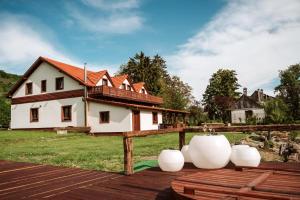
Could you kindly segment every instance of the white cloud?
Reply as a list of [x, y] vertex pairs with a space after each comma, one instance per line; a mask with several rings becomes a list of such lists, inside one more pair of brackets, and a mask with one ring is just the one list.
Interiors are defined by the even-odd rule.
[[[67, 4], [68, 13], [71, 18], [74, 25], [79, 25], [84, 29], [93, 33], [99, 34], [100, 33], [126, 34], [131, 33], [140, 29], [143, 25], [144, 19], [140, 16], [136, 10], [139, 5], [137, 0], [117, 1], [93, 0], [82, 0], [82, 3], [87, 6], [88, 9], [83, 9], [75, 4]], [[70, 19], [67, 20], [70, 22]]]
[[56, 46], [54, 46], [53, 42], [47, 40], [38, 27], [33, 26], [34, 20], [24, 15], [14, 15], [7, 13], [2, 13], [0, 16], [1, 19], [0, 24], [1, 29], [0, 34], [0, 66], [5, 68], [5, 70], [12, 72], [19, 73], [23, 73], [27, 69], [28, 65], [32, 64], [34, 60], [41, 56], [45, 56], [64, 61], [71, 62], [71, 59], [62, 52], [60, 52]]
[[[278, 76], [278, 70], [285, 68], [286, 66], [300, 62], [299, 52], [300, 50], [300, 1], [296, 0], [291, 0], [287, 2], [280, 0], [231, 0], [216, 16], [201, 30], [193, 37], [188, 40], [186, 44], [179, 46], [179, 50], [172, 55], [167, 57], [168, 64], [178, 74], [194, 88], [195, 95], [200, 98], [204, 91], [212, 74], [220, 68], [227, 68], [237, 70], [239, 81], [242, 87], [247, 87], [252, 91], [260, 87], [266, 86]], [[263, 88], [270, 92], [272, 88]]]
[[83, 3], [90, 6], [105, 10], [113, 10], [124, 9], [128, 9], [137, 8], [139, 3], [137, 0], [117, 0], [113, 1], [107, 0], [82, 0]]

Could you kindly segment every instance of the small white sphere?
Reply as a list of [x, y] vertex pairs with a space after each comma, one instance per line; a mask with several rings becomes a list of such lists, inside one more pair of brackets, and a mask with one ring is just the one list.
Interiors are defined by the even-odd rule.
[[231, 151], [231, 147], [229, 142], [225, 136], [223, 135], [218, 135], [208, 136], [202, 135], [204, 136], [194, 136], [190, 142], [189, 149], [189, 153], [193, 163], [196, 167], [200, 168], [211, 169], [215, 169], [225, 167], [228, 163], [230, 159]]
[[243, 148], [249, 148], [249, 145], [233, 145], [232, 148], [232, 150]]
[[181, 150], [181, 152], [184, 158], [184, 161], [190, 163], [192, 162], [189, 152], [189, 145], [184, 145]]
[[259, 165], [261, 158], [261, 157], [257, 149], [253, 147], [250, 147], [246, 148], [238, 148], [232, 151], [231, 161], [237, 166], [243, 166], [256, 167]]
[[158, 158], [158, 164], [162, 171], [174, 172], [179, 171], [183, 168], [184, 162], [184, 158], [182, 154], [179, 150], [163, 150], [160, 154]]

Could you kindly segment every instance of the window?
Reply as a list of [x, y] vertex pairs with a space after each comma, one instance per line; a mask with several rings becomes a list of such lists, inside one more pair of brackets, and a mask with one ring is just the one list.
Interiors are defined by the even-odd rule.
[[30, 122], [38, 122], [39, 118], [38, 108], [31, 108], [30, 111]]
[[142, 88], [141, 93], [145, 94], [146, 93], [144, 88], [143, 90]]
[[127, 85], [127, 90], [131, 91], [131, 86], [129, 85]]
[[41, 90], [42, 94], [44, 91], [45, 93], [47, 89], [46, 86], [46, 80], [42, 80], [41, 83]]
[[108, 84], [108, 80], [106, 79], [102, 79], [102, 85], [107, 86]]
[[105, 112], [100, 112], [100, 123], [109, 123], [109, 111], [103, 111]]
[[72, 119], [72, 106], [70, 105], [66, 106], [62, 106], [61, 117], [62, 117], [62, 121], [71, 121]]
[[158, 124], [158, 113], [156, 112], [152, 112], [153, 125], [154, 124]]
[[60, 78], [56, 78], [56, 90], [60, 90], [64, 89], [64, 77], [58, 77]]
[[25, 94], [27, 95], [32, 94], [32, 83], [26, 83]]
[[121, 89], [126, 89], [126, 84], [124, 82], [121, 86]]

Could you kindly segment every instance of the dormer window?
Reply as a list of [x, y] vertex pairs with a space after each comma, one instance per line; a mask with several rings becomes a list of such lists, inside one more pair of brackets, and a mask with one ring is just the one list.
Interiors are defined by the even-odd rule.
[[25, 94], [27, 95], [32, 94], [32, 83], [26, 83]]
[[102, 79], [102, 85], [104, 86], [108, 86], [108, 80], [106, 79]]
[[146, 93], [145, 89], [141, 89], [141, 93], [146, 94]]
[[127, 85], [127, 90], [131, 91], [131, 86], [129, 85]]
[[122, 87], [120, 88], [125, 90], [126, 88], [126, 84], [124, 83], [120, 86]]

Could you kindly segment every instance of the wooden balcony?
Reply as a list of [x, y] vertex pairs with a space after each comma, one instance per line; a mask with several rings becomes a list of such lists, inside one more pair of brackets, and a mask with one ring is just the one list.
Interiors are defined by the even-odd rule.
[[162, 98], [147, 94], [144, 94], [117, 88], [106, 86], [95, 86], [97, 87], [93, 87], [89, 88], [88, 93], [89, 95], [93, 96], [98, 95], [115, 98], [127, 100], [131, 101], [148, 103], [155, 104], [161, 104], [163, 103], [163, 99]]

